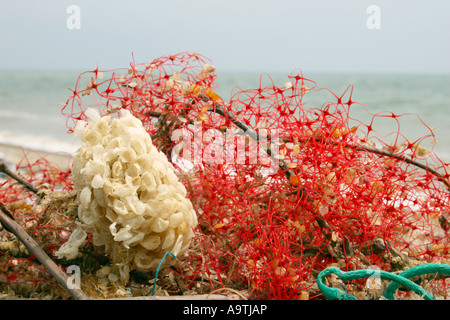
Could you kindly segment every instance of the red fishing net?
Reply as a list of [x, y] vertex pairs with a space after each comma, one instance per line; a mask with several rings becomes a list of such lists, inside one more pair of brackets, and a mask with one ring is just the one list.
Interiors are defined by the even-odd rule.
[[[49, 256], [67, 240], [74, 225], [76, 214], [75, 195], [71, 178], [70, 170], [62, 170], [44, 157], [31, 162], [29, 158], [30, 154], [24, 154], [24, 158], [16, 165], [13, 172], [29, 185], [31, 190], [17, 183], [17, 181], [6, 176], [1, 176], [0, 191], [0, 202], [13, 216], [15, 220], [37, 243]], [[28, 297], [48, 299], [58, 297], [68, 297], [67, 293], [61, 288], [48, 272], [16, 237], [6, 230], [1, 230], [0, 235], [0, 285], [2, 300], [16, 297]]]
[[[86, 120], [85, 111], [93, 107], [102, 114], [113, 114], [124, 107], [142, 121], [156, 146], [172, 161], [197, 213], [199, 222], [191, 248], [185, 257], [177, 262], [177, 271], [189, 288], [202, 283], [206, 286], [205, 292], [227, 288], [246, 292], [246, 297], [264, 299], [312, 299], [322, 297], [315, 284], [315, 277], [324, 268], [334, 265], [346, 271], [376, 266], [382, 270], [397, 271], [420, 262], [446, 262], [449, 257], [449, 167], [431, 150], [427, 150], [421, 145], [434, 140], [433, 131], [420, 121], [425, 134], [412, 141], [400, 131], [402, 120], [417, 116], [388, 113], [370, 114], [363, 105], [352, 100], [352, 86], [340, 96], [330, 93], [333, 100], [316, 107], [308, 105], [308, 94], [318, 90], [315, 82], [296, 72], [288, 76], [285, 84], [275, 84], [269, 78], [257, 88], [248, 90], [234, 89], [229, 101], [224, 101], [216, 92], [217, 86], [215, 69], [207, 58], [195, 53], [182, 53], [160, 57], [148, 63], [139, 64], [131, 63], [130, 68], [106, 71], [94, 70], [81, 74], [62, 112], [67, 118], [68, 131], [73, 132], [78, 120]], [[398, 126], [386, 136], [377, 133], [376, 124], [381, 121], [392, 121]], [[58, 184], [61, 173], [45, 174], [31, 180], [36, 183]], [[13, 189], [2, 188], [1, 200], [9, 204], [18, 195]], [[367, 120], [351, 116], [354, 109], [365, 112]], [[440, 280], [438, 288], [445, 293], [446, 281]], [[72, 188], [65, 174], [62, 187]], [[350, 290], [363, 290], [365, 282], [358, 282], [359, 287]]]

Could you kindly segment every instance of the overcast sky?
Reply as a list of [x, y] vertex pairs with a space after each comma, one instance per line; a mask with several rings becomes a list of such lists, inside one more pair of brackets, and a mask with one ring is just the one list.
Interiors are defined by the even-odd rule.
[[[100, 69], [128, 67], [133, 52], [136, 63], [145, 62], [167, 53], [177, 53], [183, 51], [195, 51], [211, 59], [219, 71], [286, 72], [299, 68], [306, 72], [442, 73], [450, 73], [450, 0], [370, 0], [248, 0], [155, 0], [149, 1], [127, 0], [67, 0], [12, 1], [0, 0], [0, 69], [94, 69], [98, 63]], [[80, 8], [80, 29], [68, 29], [66, 22], [71, 16], [66, 10], [71, 4]], [[380, 10], [379, 20], [381, 29], [368, 29], [367, 20], [375, 17], [366, 10], [371, 5], [376, 5]]]

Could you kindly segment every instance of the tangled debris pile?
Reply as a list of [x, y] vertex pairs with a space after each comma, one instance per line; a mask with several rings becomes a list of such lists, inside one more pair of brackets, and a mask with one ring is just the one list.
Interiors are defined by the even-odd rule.
[[[235, 91], [228, 103], [216, 94], [215, 69], [210, 61], [195, 52], [164, 56], [144, 64], [134, 64], [121, 75], [118, 69], [107, 73], [97, 69], [81, 74], [62, 111], [67, 116], [69, 132], [80, 132], [91, 117], [92, 126], [82, 134], [87, 144], [78, 154], [72, 172], [57, 171], [48, 163], [28, 164], [27, 180], [34, 186], [48, 185], [44, 196], [26, 192], [8, 179], [2, 184], [0, 199], [17, 220], [61, 267], [78, 265], [82, 274], [82, 288], [92, 296], [102, 297], [146, 295], [157, 284], [156, 295], [201, 294], [227, 290], [246, 298], [273, 299], [323, 299], [315, 279], [321, 270], [334, 266], [345, 271], [372, 268], [395, 272], [426, 262], [449, 263], [449, 167], [431, 150], [425, 150], [420, 143], [435, 138], [432, 130], [425, 126], [429, 133], [412, 142], [399, 132], [392, 132], [393, 142], [387, 143], [376, 132], [373, 122], [387, 115], [373, 115], [370, 122], [350, 118], [350, 108], [364, 107], [353, 100], [350, 90], [319, 107], [306, 107], [305, 98], [317, 85], [299, 73], [292, 73], [283, 87], [272, 83], [255, 89]], [[52, 285], [45, 286], [14, 266], [27, 263], [38, 266], [20, 245], [2, 244], [1, 264], [5, 275], [0, 282], [1, 291], [16, 290], [18, 283], [36, 283], [34, 289], [16, 294], [31, 298], [54, 289], [52, 298], [67, 298]], [[141, 133], [119, 129], [131, 137], [126, 142], [136, 144], [133, 148], [103, 133], [112, 131], [112, 117], [138, 123], [150, 138], [146, 143]], [[362, 299], [378, 299], [379, 295], [367, 281], [343, 282], [330, 276], [331, 283]], [[423, 278], [436, 297], [448, 298], [448, 278]], [[156, 282], [155, 271], [164, 253], [171, 250], [179, 254], [178, 260], [170, 260], [172, 266], [163, 268]], [[162, 188], [177, 185], [181, 195], [189, 199], [184, 210], [177, 211], [174, 200], [184, 201], [176, 193]], [[166, 159], [145, 164], [138, 149]], [[399, 123], [408, 116], [391, 114], [389, 118]], [[153, 222], [148, 232], [138, 228], [147, 223], [146, 216]], [[398, 291], [398, 298], [412, 298], [413, 293]], [[0, 235], [9, 243], [12, 237], [4, 230]], [[108, 164], [92, 171], [96, 163]], [[124, 261], [131, 262], [130, 269], [125, 267]], [[147, 182], [146, 192], [141, 186]]]

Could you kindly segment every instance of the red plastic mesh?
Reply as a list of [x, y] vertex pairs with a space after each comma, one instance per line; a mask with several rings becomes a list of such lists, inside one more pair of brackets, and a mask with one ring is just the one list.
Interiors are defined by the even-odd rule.
[[[392, 270], [399, 261], [392, 253], [393, 248], [416, 259], [439, 262], [448, 258], [449, 250], [447, 212], [449, 212], [448, 167], [434, 152], [423, 149], [419, 143], [434, 138], [432, 130], [422, 123], [427, 134], [414, 141], [409, 141], [399, 130], [391, 133], [389, 145], [374, 129], [374, 122], [388, 118], [400, 126], [400, 120], [412, 116], [389, 113], [374, 114], [368, 123], [350, 117], [350, 108], [365, 108], [351, 99], [353, 89], [318, 108], [308, 107], [304, 101], [309, 90], [315, 90], [316, 84], [299, 73], [292, 73], [284, 87], [271, 84], [254, 89], [234, 91], [230, 101], [225, 102], [216, 94], [215, 73], [202, 74], [202, 69], [209, 60], [194, 52], [160, 57], [147, 64], [133, 64], [124, 75], [109, 70], [100, 80], [99, 70], [84, 73], [89, 77], [87, 87], [81, 87], [80, 80], [63, 110], [71, 130], [78, 119], [84, 119], [84, 111], [92, 106], [105, 113], [122, 108], [130, 109], [144, 124], [157, 147], [173, 160], [188, 157], [194, 167], [190, 170], [179, 170], [179, 176], [185, 184], [200, 220], [193, 246], [187, 258], [189, 271], [184, 273], [194, 280], [200, 278], [208, 280], [214, 289], [225, 287], [250, 290], [252, 297], [271, 299], [296, 299], [311, 288], [317, 273], [333, 262], [348, 270], [376, 265], [384, 270]], [[279, 151], [271, 155], [282, 164], [273, 171], [273, 164], [263, 157], [250, 157], [253, 151], [265, 153], [268, 139], [254, 143], [255, 136], [221, 147], [227, 133], [234, 132], [239, 127], [249, 127], [255, 134], [266, 128], [272, 138], [278, 133], [278, 146], [274, 138], [272, 146]], [[201, 133], [203, 138], [198, 145], [195, 138]], [[173, 132], [183, 132], [183, 138]]]
[[[61, 170], [54, 164], [45, 158], [39, 158], [33, 162], [29, 161], [29, 154], [24, 154], [23, 159], [16, 165], [15, 170], [23, 179], [39, 189], [40, 195], [38, 196], [7, 176], [3, 176], [0, 185], [0, 201], [12, 214], [16, 221], [38, 244], [50, 257], [69, 237], [73, 221], [68, 214], [68, 208], [56, 203], [52, 204], [47, 199], [40, 202], [40, 211], [37, 206], [39, 198], [51, 194], [73, 190], [70, 170]], [[63, 290], [59, 290], [55, 280], [50, 276], [48, 272], [26, 249], [14, 235], [3, 229], [0, 233], [0, 288], [2, 293], [24, 297], [38, 297], [51, 296], [50, 292], [54, 292], [53, 297], [67, 297]]]
[[[121, 108], [128, 109], [143, 122], [155, 145], [172, 160], [196, 210], [199, 220], [191, 250], [180, 264], [182, 272], [192, 287], [199, 279], [210, 283], [211, 289], [229, 288], [248, 291], [251, 298], [278, 299], [316, 298], [321, 296], [314, 288], [315, 275], [335, 262], [345, 271], [377, 265], [380, 269], [390, 271], [405, 267], [396, 252], [408, 253], [410, 259], [432, 262], [445, 261], [449, 256], [448, 226], [449, 198], [449, 167], [432, 151], [426, 151], [419, 144], [434, 139], [433, 131], [420, 121], [425, 134], [411, 141], [400, 132], [401, 122], [414, 115], [397, 115], [389, 112], [371, 114], [366, 110], [369, 122], [350, 116], [353, 109], [365, 110], [363, 105], [352, 101], [352, 86], [342, 96], [332, 95], [334, 100], [312, 108], [306, 103], [309, 91], [316, 90], [316, 83], [296, 71], [288, 76], [287, 83], [280, 86], [271, 83], [249, 90], [235, 89], [229, 101], [225, 101], [216, 94], [216, 75], [208, 66], [212, 62], [195, 52], [162, 56], [148, 63], [139, 64], [131, 63], [130, 68], [106, 71], [94, 70], [81, 74], [62, 112], [66, 117], [70, 133], [79, 119], [84, 119], [86, 108], [95, 108], [103, 114], [113, 114]], [[390, 120], [398, 125], [389, 135], [377, 134], [374, 123]], [[8, 191], [2, 191], [2, 200], [8, 202]], [[239, 134], [238, 128], [246, 130], [246, 138]], [[268, 145], [273, 159], [266, 154]], [[228, 134], [233, 140], [225, 140]]]

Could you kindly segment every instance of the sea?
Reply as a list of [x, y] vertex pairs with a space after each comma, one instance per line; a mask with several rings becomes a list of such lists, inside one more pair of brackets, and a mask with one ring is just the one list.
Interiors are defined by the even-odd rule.
[[[346, 97], [352, 89], [352, 101], [358, 102], [351, 106], [351, 117], [358, 121], [370, 124], [373, 114], [389, 115], [385, 117], [377, 117], [373, 124], [374, 129], [390, 144], [392, 137], [389, 133], [399, 131], [408, 141], [414, 141], [429, 132], [425, 125], [433, 129], [437, 141], [424, 141], [426, 149], [432, 148], [438, 157], [445, 162], [450, 162], [450, 75], [380, 74], [337, 74], [314, 73], [302, 75], [316, 83], [315, 89], [307, 92], [304, 99], [304, 107], [315, 108], [337, 100], [329, 91], [340, 97], [347, 91]], [[80, 141], [67, 133], [66, 118], [61, 113], [62, 105], [71, 94], [69, 88], [74, 88], [78, 76], [82, 71], [9, 71], [0, 71], [0, 143], [51, 153], [56, 152], [74, 153], [80, 145]], [[228, 100], [237, 89], [257, 89], [261, 84], [266, 85], [272, 82], [279, 87], [290, 81], [288, 73], [279, 73], [263, 74], [243, 72], [218, 72], [216, 81], [218, 85], [217, 92], [223, 99]], [[404, 116], [397, 118], [400, 122], [389, 116], [393, 113]]]

